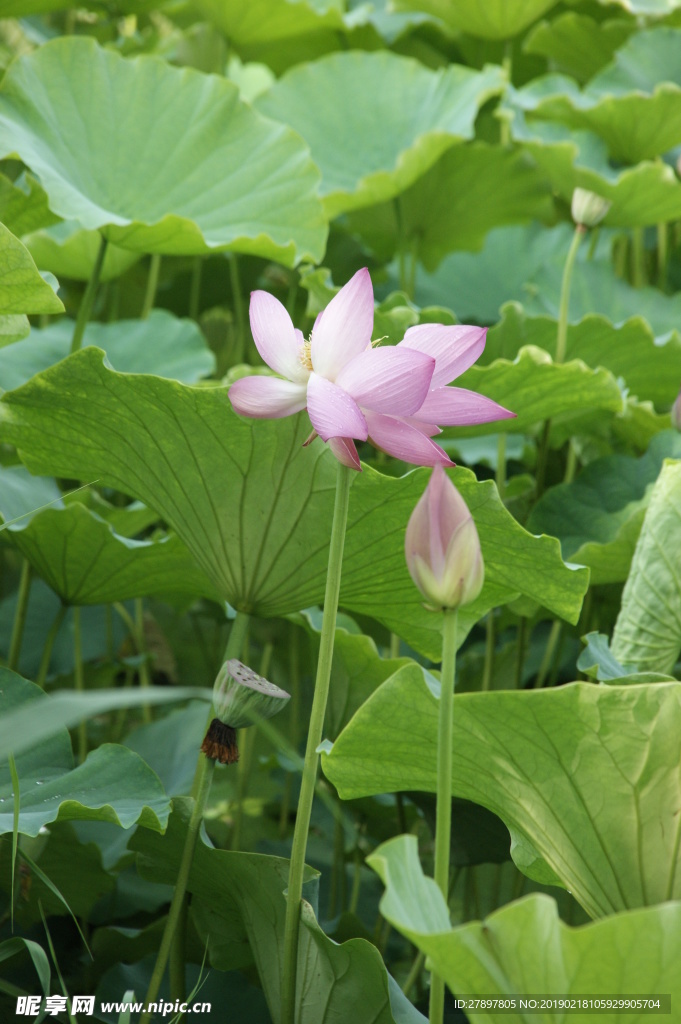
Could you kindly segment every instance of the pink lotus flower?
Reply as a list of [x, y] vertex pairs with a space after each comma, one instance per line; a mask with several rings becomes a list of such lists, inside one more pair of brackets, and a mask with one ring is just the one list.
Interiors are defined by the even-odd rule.
[[374, 310], [373, 290], [367, 268], [361, 270], [342, 288], [316, 320], [309, 342], [294, 326], [286, 309], [277, 299], [263, 291], [252, 292], [250, 308], [251, 331], [261, 357], [282, 379], [260, 376], [244, 377], [233, 384], [228, 395], [236, 412], [249, 417], [276, 418], [294, 414], [306, 408], [314, 430], [312, 436], [320, 435], [343, 464], [361, 470], [354, 440], [367, 441], [397, 458], [418, 465], [453, 465], [446, 452], [430, 439], [441, 430], [438, 425], [480, 423], [515, 415], [489, 399], [469, 391], [442, 386], [473, 364], [484, 348], [486, 329], [424, 325], [409, 329], [399, 346], [371, 347]]
[[473, 601], [480, 593], [484, 580], [484, 566], [476, 526], [469, 510], [456, 488], [446, 475], [441, 465], [434, 469], [427, 487], [410, 517], [405, 536], [405, 555], [410, 575], [432, 609], [455, 608]]

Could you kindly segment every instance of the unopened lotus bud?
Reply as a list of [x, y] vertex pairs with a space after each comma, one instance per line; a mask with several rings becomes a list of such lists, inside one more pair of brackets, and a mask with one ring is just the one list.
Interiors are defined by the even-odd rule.
[[405, 552], [408, 569], [414, 582], [426, 599], [428, 607], [433, 610], [452, 609], [471, 602], [480, 594], [484, 580], [484, 567], [477, 530], [469, 509], [441, 466], [437, 465], [433, 471], [427, 488], [410, 517], [405, 538]]
[[681, 390], [680, 392], [671, 408], [671, 417], [672, 425], [677, 431], [681, 431]]
[[574, 190], [572, 199], [571, 212], [573, 220], [577, 226], [591, 228], [597, 225], [606, 215], [612, 205], [610, 201], [591, 191], [579, 187]]
[[213, 699], [216, 717], [212, 720], [201, 747], [207, 757], [227, 764], [236, 763], [239, 758], [236, 734], [237, 729], [251, 725], [257, 720], [270, 718], [284, 708], [290, 696], [287, 692], [262, 677], [236, 659], [231, 659], [223, 664], [214, 684]]

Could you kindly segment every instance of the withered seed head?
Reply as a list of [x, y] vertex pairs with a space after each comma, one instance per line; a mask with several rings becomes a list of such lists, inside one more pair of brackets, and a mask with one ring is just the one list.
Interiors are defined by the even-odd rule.
[[217, 718], [213, 718], [201, 746], [201, 750], [209, 759], [216, 760], [223, 764], [230, 764], [237, 763], [239, 759], [236, 730], [232, 727], [223, 723]]

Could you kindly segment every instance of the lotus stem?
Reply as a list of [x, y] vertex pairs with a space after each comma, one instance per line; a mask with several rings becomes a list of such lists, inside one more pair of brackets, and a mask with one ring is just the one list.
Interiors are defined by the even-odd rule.
[[44, 688], [47, 677], [54, 644], [66, 614], [67, 608], [64, 604], [61, 604], [50, 627], [44, 646], [38, 673], [36, 679], [36, 684]]
[[161, 262], [161, 253], [153, 253], [150, 258], [150, 263], [142, 309], [140, 315], [141, 319], [147, 319], [153, 308], [156, 298]]
[[300, 915], [306, 847], [319, 760], [318, 748], [321, 743], [329, 688], [339, 594], [342, 562], [352, 470], [338, 462], [336, 494], [330, 544], [323, 619], [316, 679], [291, 855], [285, 925], [281, 1024], [294, 1024]]
[[23, 635], [26, 621], [32, 576], [32, 569], [28, 560], [24, 559], [21, 572], [17, 601], [11, 637], [7, 666], [12, 671], [17, 671], [21, 652]]
[[[81, 622], [81, 608], [76, 605], [73, 609], [74, 641], [74, 675], [75, 689], [79, 692], [84, 692], [84, 679], [82, 655]], [[78, 725], [78, 763], [83, 763], [87, 755], [87, 724], [86, 719], [82, 718]]]
[[81, 301], [78, 312], [71, 344], [71, 353], [77, 352], [81, 347], [85, 330], [91, 315], [99, 283], [107, 247], [107, 240], [102, 236], [92, 272]]
[[[213, 775], [214, 762], [200, 753], [192, 793], [194, 800], [181, 860], [167, 919], [145, 1001], [146, 1007], [156, 1001], [173, 942], [175, 932], [184, 912], [184, 902], [195, 849]], [[248, 615], [239, 612], [234, 621], [225, 653], [225, 659], [236, 657], [241, 653], [249, 619]], [[141, 1015], [140, 1024], [148, 1024], [152, 1016], [147, 1010]], [[176, 979], [180, 966], [176, 963], [173, 968], [173, 974]], [[180, 946], [175, 946], [176, 951], [180, 952]]]
[[[457, 608], [445, 609], [443, 617], [443, 639], [439, 712], [437, 764], [437, 786], [434, 879], [447, 903], [449, 896], [449, 876], [451, 833], [452, 785], [453, 704], [455, 677], [457, 634]], [[430, 1024], [442, 1024], [444, 1011], [445, 980], [432, 973], [430, 994], [429, 1017]]]

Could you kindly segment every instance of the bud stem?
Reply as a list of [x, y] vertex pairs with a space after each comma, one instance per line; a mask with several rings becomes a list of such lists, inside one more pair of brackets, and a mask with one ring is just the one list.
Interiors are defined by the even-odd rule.
[[[439, 709], [438, 749], [437, 758], [437, 789], [434, 878], [447, 904], [449, 896], [449, 877], [451, 829], [453, 705], [457, 641], [457, 609], [445, 609], [443, 620], [443, 639]], [[442, 1024], [444, 1008], [444, 980], [433, 973], [431, 980], [429, 1015], [430, 1024]]]
[[[182, 916], [185, 897], [194, 854], [205, 807], [210, 790], [215, 761], [208, 758], [200, 751], [192, 792], [193, 804], [179, 870], [167, 919], [145, 1001], [147, 1007], [156, 1000], [173, 942], [175, 931]], [[225, 654], [225, 660], [236, 657], [241, 653], [249, 619], [248, 615], [238, 612], [232, 624], [230, 635]], [[152, 1015], [147, 1011], [140, 1017], [140, 1024], [148, 1024]]]
[[325, 714], [328, 697], [340, 585], [343, 552], [349, 500], [349, 490], [354, 472], [339, 462], [334, 512], [330, 543], [322, 628], [315, 686], [291, 855], [285, 924], [281, 1011], [281, 1024], [294, 1024], [301, 901], [306, 849], [319, 757], [317, 750], [322, 739]]

